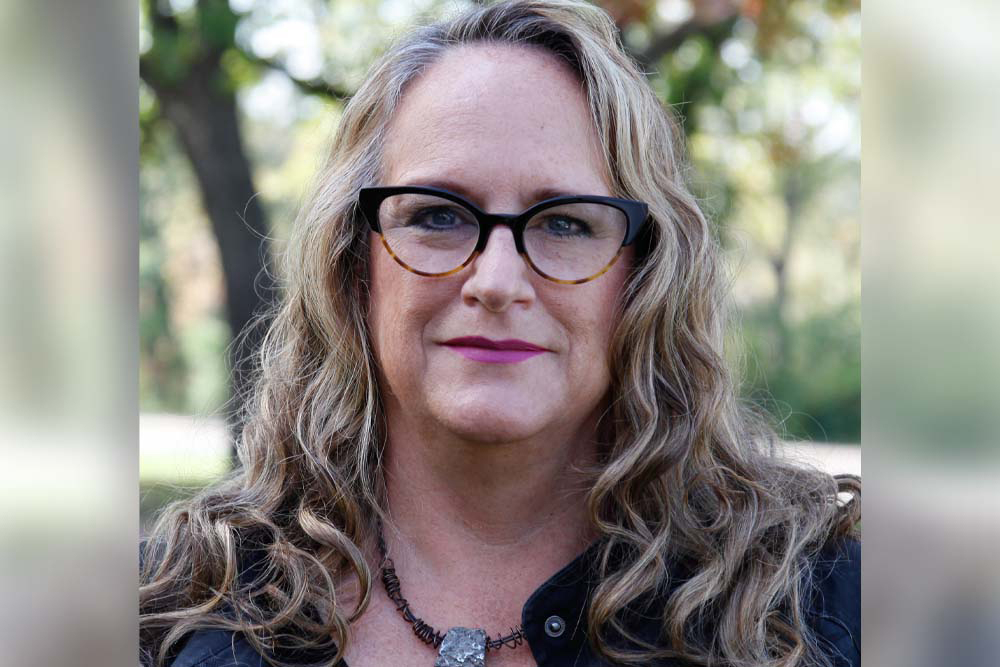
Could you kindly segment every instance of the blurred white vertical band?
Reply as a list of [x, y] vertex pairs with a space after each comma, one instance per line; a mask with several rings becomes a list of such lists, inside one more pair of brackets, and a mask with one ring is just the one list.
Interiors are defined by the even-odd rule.
[[863, 389], [863, 439], [866, 450], [863, 648], [866, 664], [893, 667], [995, 665], [1000, 654], [1000, 584], [996, 564], [1000, 533], [1000, 282], [1000, 42], [996, 39], [1000, 8], [995, 2], [883, 0], [864, 4], [863, 179]]
[[137, 535], [136, 330], [137, 92], [136, 2], [0, 2], [0, 458], [0, 586], [4, 591], [0, 617], [0, 661], [9, 665], [135, 664], [135, 540]]

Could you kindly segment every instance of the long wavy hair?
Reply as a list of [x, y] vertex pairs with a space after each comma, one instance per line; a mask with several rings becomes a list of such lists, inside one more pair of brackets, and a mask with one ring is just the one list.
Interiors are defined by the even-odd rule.
[[[144, 547], [140, 597], [140, 641], [146, 660], [163, 665], [185, 635], [203, 627], [239, 631], [274, 665], [297, 663], [336, 664], [350, 638], [350, 624], [363, 613], [372, 592], [372, 574], [362, 551], [386, 509], [381, 457], [386, 438], [373, 353], [366, 325], [368, 232], [355, 207], [358, 188], [379, 183], [386, 127], [409, 83], [456, 45], [493, 42], [546, 50], [569, 64], [583, 85], [616, 195], [646, 201], [652, 218], [626, 286], [611, 353], [613, 400], [602, 424], [603, 448], [587, 501], [588, 517], [601, 539], [596, 565], [600, 582], [591, 594], [586, 628], [593, 648], [611, 662], [640, 665], [671, 656], [706, 665], [789, 667], [824, 663], [804, 614], [810, 559], [831, 540], [853, 536], [859, 518], [860, 482], [787, 463], [775, 454], [775, 433], [741, 404], [722, 352], [727, 310], [721, 254], [710, 224], [686, 186], [678, 125], [621, 47], [615, 25], [602, 9], [580, 2], [537, 0], [478, 6], [444, 22], [415, 29], [379, 59], [345, 109], [330, 151], [284, 255], [284, 296], [274, 312], [259, 356], [259, 370], [237, 448], [241, 465], [224, 481], [164, 510]], [[630, 607], [669, 587], [675, 562], [686, 562], [691, 575], [675, 585], [659, 614], [663, 636], [655, 645], [630, 635], [625, 619]], [[345, 580], [361, 593], [350, 608], [337, 599]], [[708, 617], [713, 625], [709, 638], [695, 630]]]

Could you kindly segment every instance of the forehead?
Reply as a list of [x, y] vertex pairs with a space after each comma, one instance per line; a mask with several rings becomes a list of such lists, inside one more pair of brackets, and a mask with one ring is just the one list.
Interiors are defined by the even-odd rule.
[[515, 194], [522, 197], [529, 191], [549, 190], [593, 194], [610, 194], [599, 142], [582, 85], [569, 67], [553, 55], [539, 49], [507, 45], [474, 45], [451, 48], [407, 88], [388, 129], [385, 157], [385, 184], [453, 184], [480, 198]]

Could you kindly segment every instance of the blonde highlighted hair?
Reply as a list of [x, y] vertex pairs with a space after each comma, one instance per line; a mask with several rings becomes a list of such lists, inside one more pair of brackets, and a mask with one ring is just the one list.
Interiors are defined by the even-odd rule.
[[[726, 309], [720, 254], [711, 226], [686, 187], [678, 126], [619, 44], [616, 26], [602, 10], [582, 2], [539, 0], [506, 2], [470, 9], [448, 21], [416, 29], [381, 57], [345, 110], [325, 165], [296, 222], [284, 264], [284, 294], [261, 348], [258, 375], [237, 450], [242, 465], [226, 480], [163, 511], [146, 544], [140, 595], [140, 641], [149, 661], [163, 663], [186, 634], [204, 627], [239, 631], [274, 664], [286, 663], [282, 656], [325, 655], [320, 664], [333, 665], [342, 657], [351, 622], [363, 613], [372, 589], [372, 574], [361, 551], [385, 509], [381, 456], [385, 438], [374, 360], [366, 326], [368, 233], [354, 209], [358, 188], [379, 183], [386, 128], [408, 84], [455, 45], [493, 42], [542, 49], [564, 60], [582, 81], [616, 195], [648, 202], [651, 219], [628, 282], [611, 352], [613, 400], [602, 426], [606, 437], [588, 500], [589, 518], [602, 539], [598, 560], [599, 584], [592, 592], [587, 621], [589, 638], [597, 653], [618, 664], [646, 664], [671, 656], [697, 664], [782, 667], [824, 663], [804, 616], [808, 562], [828, 542], [853, 535], [859, 516], [860, 482], [786, 464], [773, 454], [774, 433], [742, 407], [722, 354]], [[673, 563], [684, 562], [692, 575], [675, 587], [659, 614], [663, 640], [653, 645], [629, 634], [624, 618], [630, 606], [668, 587]], [[339, 603], [337, 581], [352, 579], [362, 594], [351, 609]], [[707, 617], [713, 625], [710, 640], [695, 630]], [[854, 495], [850, 502], [837, 501], [843, 491]]]

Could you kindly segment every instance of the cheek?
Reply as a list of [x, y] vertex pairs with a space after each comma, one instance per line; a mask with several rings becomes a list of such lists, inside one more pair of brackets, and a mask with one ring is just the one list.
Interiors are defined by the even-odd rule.
[[439, 285], [428, 279], [413, 274], [398, 266], [376, 240], [370, 252], [370, 303], [368, 322], [372, 338], [373, 350], [381, 372], [393, 384], [398, 383], [403, 375], [420, 373], [422, 368], [423, 340], [426, 328], [432, 317], [441, 310]]
[[400, 364], [400, 353], [406, 350], [402, 343], [405, 338], [407, 316], [405, 305], [408, 301], [407, 297], [406, 278], [386, 253], [377, 239], [370, 245], [370, 304], [368, 316], [368, 324], [371, 334], [374, 354], [381, 372], [390, 376], [395, 374], [395, 370]]
[[380, 255], [381, 249], [375, 237], [369, 245], [369, 304], [367, 316], [367, 323], [372, 340], [371, 341], [376, 360], [381, 363], [384, 333], [384, 313], [387, 307], [392, 307], [386, 301], [391, 298], [392, 291], [386, 284], [387, 278], [385, 268], [382, 264]]
[[577, 307], [571, 311], [574, 315], [574, 329], [581, 348], [578, 356], [587, 358], [579, 361], [587, 365], [581, 370], [596, 381], [598, 377], [605, 383], [610, 381], [609, 368], [612, 341], [621, 313], [621, 301], [629, 265], [625, 264], [601, 278], [609, 278], [605, 284], [594, 284], [595, 289], [582, 297], [577, 303]]

